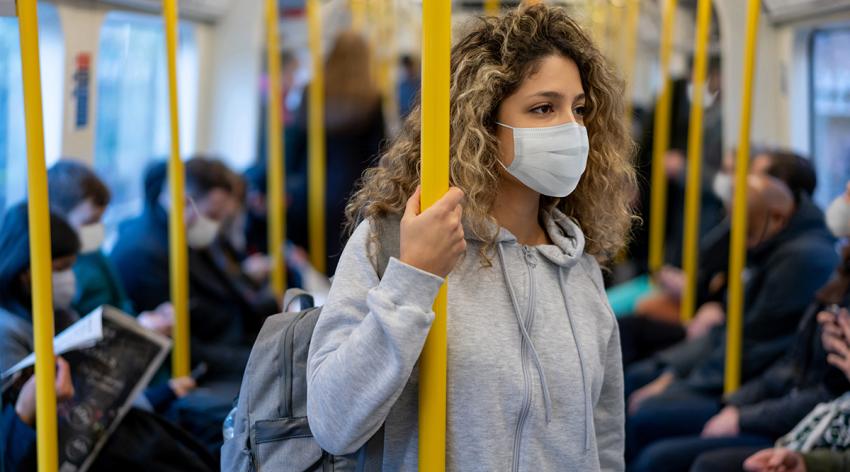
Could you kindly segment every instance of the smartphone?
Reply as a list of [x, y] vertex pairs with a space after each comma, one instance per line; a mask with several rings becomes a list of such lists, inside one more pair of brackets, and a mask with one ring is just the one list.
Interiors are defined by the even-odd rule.
[[190, 372], [190, 376], [197, 382], [204, 376], [205, 376], [208, 371], [208, 366], [205, 362], [201, 362]]

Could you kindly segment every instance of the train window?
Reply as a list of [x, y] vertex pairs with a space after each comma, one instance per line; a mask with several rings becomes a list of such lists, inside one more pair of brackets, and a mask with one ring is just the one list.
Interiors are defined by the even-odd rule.
[[[101, 31], [98, 63], [96, 68], [98, 97], [94, 164], [100, 175], [104, 176], [112, 192], [113, 199], [106, 220], [108, 226], [138, 212], [142, 201], [142, 176], [145, 168], [152, 160], [165, 158], [169, 154], [170, 144], [167, 74], [163, 25], [160, 17], [122, 12], [113, 12], [107, 15]], [[199, 58], [192, 23], [181, 22], [179, 30], [178, 69], [181, 153], [185, 156], [193, 152], [196, 121]]]
[[[26, 153], [23, 88], [18, 21], [13, 17], [0, 17], [0, 210], [26, 197]], [[58, 159], [61, 151], [63, 81], [55, 78], [64, 77], [64, 46], [59, 15], [54, 5], [38, 2], [41, 64], [45, 151], [48, 165]]]
[[833, 198], [844, 190], [846, 182], [850, 179], [850, 57], [847, 53], [850, 48], [850, 27], [837, 29], [821, 30], [814, 32], [811, 45], [812, 109], [812, 149], [818, 180], [816, 199], [821, 205], [826, 205]]

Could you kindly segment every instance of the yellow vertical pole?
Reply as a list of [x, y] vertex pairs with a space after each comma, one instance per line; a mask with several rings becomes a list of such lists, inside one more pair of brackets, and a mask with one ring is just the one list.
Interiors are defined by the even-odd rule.
[[308, 117], [308, 185], [309, 189], [308, 204], [308, 225], [310, 244], [310, 258], [313, 265], [318, 271], [324, 273], [326, 268], [325, 198], [326, 176], [326, 166], [324, 104], [325, 100], [324, 69], [322, 49], [321, 14], [320, 0], [307, 0], [307, 8], [309, 35], [309, 46], [311, 51], [312, 69], [312, 81], [309, 88]]
[[177, 0], [163, 0], [163, 13], [166, 41], [169, 99], [169, 111], [171, 142], [168, 166], [168, 177], [171, 203], [169, 213], [169, 251], [171, 300], [174, 308], [175, 320], [173, 334], [172, 375], [176, 377], [188, 376], [190, 372], [188, 289], [188, 250], [186, 239], [184, 212], [185, 205], [184, 186], [184, 169], [180, 154], [177, 71], [176, 55], [178, 40], [178, 11]]
[[610, 53], [609, 48], [609, 41], [607, 24], [608, 8], [608, 0], [596, 0], [593, 5], [592, 22], [594, 26], [595, 36], [599, 48], [607, 57]]
[[626, 21], [626, 27], [624, 51], [625, 71], [627, 83], [626, 117], [628, 125], [627, 129], [631, 130], [632, 126], [634, 109], [635, 77], [635, 70], [637, 51], [637, 45], [639, 38], [640, 0], [626, 0], [627, 4]]
[[487, 16], [495, 16], [499, 15], [501, 6], [500, 5], [500, 0], [485, 0], [484, 7], [484, 11]]
[[366, 18], [367, 0], [349, 0], [349, 5], [352, 17], [351, 24], [353, 30], [360, 32], [362, 32], [366, 24]]
[[286, 211], [284, 200], [285, 183], [282, 116], [283, 106], [281, 83], [281, 63], [278, 31], [279, 19], [277, 0], [266, 0], [267, 65], [268, 79], [267, 126], [267, 180], [269, 208], [269, 245], [268, 249], [272, 262], [271, 281], [273, 290], [278, 299], [282, 300], [286, 285], [286, 273], [284, 259], [284, 251]]
[[653, 156], [651, 171], [651, 209], [650, 232], [649, 265], [650, 272], [654, 273], [660, 269], [664, 262], [664, 245], [666, 218], [667, 181], [665, 171], [664, 161], [669, 143], [671, 111], [672, 90], [669, 74], [669, 65], [672, 47], [674, 19], [676, 0], [664, 0], [662, 15], [663, 19], [660, 43], [660, 75], [662, 87], [656, 102], [654, 121]]
[[753, 85], [760, 11], [760, 0], [747, 0], [747, 32], [744, 56], [744, 67], [740, 122], [736, 168], [734, 199], [730, 248], [730, 264], [729, 272], [726, 357], [724, 390], [727, 394], [733, 392], [740, 387], [744, 297], [743, 272], [746, 261], [747, 203], [747, 177], [749, 169], [750, 151], [750, 135]]
[[699, 0], [697, 7], [697, 24], [695, 36], [695, 52], [693, 68], [692, 89], [693, 89], [689, 123], [685, 217], [683, 257], [682, 265], [686, 279], [680, 309], [682, 320], [687, 322], [693, 317], [696, 307], [696, 288], [698, 261], [700, 209], [702, 185], [702, 173], [703, 109], [703, 92], [707, 72], [708, 46], [711, 21], [711, 0]]
[[55, 390], [55, 363], [53, 347], [54, 325], [53, 319], [51, 243], [46, 167], [44, 152], [44, 141], [37, 8], [37, 0], [18, 0], [17, 5], [20, 39], [27, 153], [28, 183], [28, 213], [32, 283], [32, 302], [34, 345], [36, 357], [36, 423], [38, 470], [42, 472], [55, 471], [58, 467], [56, 395]]
[[[447, 192], [449, 183], [450, 95], [451, 0], [427, 0], [422, 3], [423, 19], [421, 159], [422, 190], [421, 205], [423, 210], [433, 204]], [[436, 317], [428, 336], [422, 353], [420, 365], [419, 410], [419, 469], [424, 472], [445, 471], [447, 364], [446, 285], [444, 285], [436, 298], [434, 308]]]

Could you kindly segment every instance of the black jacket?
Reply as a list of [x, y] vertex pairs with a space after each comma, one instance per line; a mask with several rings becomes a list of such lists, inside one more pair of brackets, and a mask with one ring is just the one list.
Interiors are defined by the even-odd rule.
[[826, 354], [820, 339], [821, 335], [816, 314], [824, 308], [820, 303], [814, 303], [809, 308], [798, 329], [794, 346], [789, 353], [775, 363], [761, 375], [749, 381], [726, 399], [727, 404], [738, 406], [740, 413], [739, 425], [742, 432], [778, 438], [787, 433], [819, 403], [829, 401], [850, 388], [850, 384], [843, 373], [826, 363]]
[[[816, 292], [827, 280], [838, 261], [833, 238], [825, 226], [823, 214], [809, 199], [803, 199], [788, 225], [780, 234], [749, 253], [745, 279], [744, 332], [742, 359], [742, 381], [745, 382], [764, 371], [784, 353], [792, 343], [796, 328]], [[659, 354], [658, 359], [675, 373], [680, 382], [692, 390], [718, 395], [722, 392], [725, 362], [725, 325], [716, 328], [703, 338], [675, 346]]]
[[[241, 376], [253, 340], [245, 326], [256, 326], [257, 319], [271, 313], [258, 313], [249, 301], [245, 300], [233, 281], [215, 262], [209, 250], [197, 250], [189, 249], [189, 303], [191, 330], [191, 349], [193, 361], [203, 361], [209, 364], [211, 374], [221, 373], [229, 376]], [[141, 215], [122, 224], [119, 229], [119, 239], [110, 256], [135, 307], [140, 311], [152, 310], [162, 303], [170, 300], [168, 234], [167, 214], [161, 206], [149, 203]]]

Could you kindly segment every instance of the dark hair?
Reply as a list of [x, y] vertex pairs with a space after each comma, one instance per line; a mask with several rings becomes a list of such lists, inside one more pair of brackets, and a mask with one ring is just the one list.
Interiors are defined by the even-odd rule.
[[770, 163], [767, 169], [767, 174], [781, 180], [786, 183], [793, 194], [795, 199], [798, 203], [803, 195], [811, 197], [816, 189], [817, 179], [815, 171], [809, 160], [793, 152], [779, 149], [761, 152], [769, 157]]
[[[23, 202], [16, 205], [7, 210], [0, 228], [0, 306], [11, 312], [29, 318], [29, 294], [25, 293], [20, 283], [20, 275], [30, 267], [30, 236], [27, 203]], [[54, 212], [50, 213], [51, 255], [53, 260], [77, 254], [80, 248], [80, 242], [76, 232], [62, 217]]]
[[47, 173], [50, 207], [64, 216], [86, 200], [90, 199], [96, 207], [106, 207], [109, 203], [111, 196], [109, 189], [90, 167], [78, 161], [64, 158], [50, 167]]
[[185, 190], [187, 195], [195, 199], [203, 197], [215, 189], [222, 189], [229, 193], [233, 192], [232, 172], [221, 160], [202, 156], [197, 156], [192, 158], [185, 163]]

